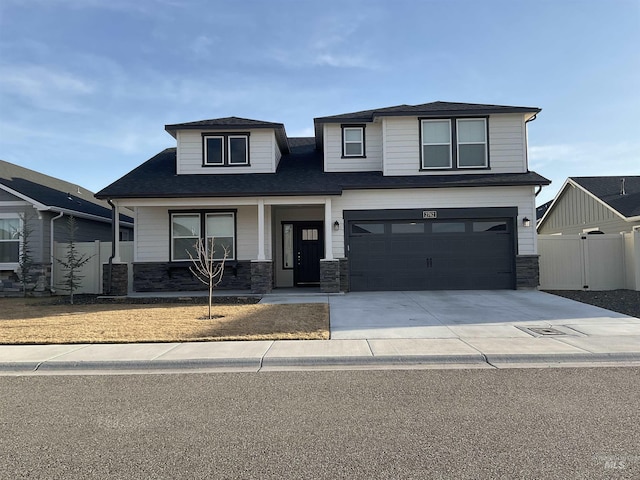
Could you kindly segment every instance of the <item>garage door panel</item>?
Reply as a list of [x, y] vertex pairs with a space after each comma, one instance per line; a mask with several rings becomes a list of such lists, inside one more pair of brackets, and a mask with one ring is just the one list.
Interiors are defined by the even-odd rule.
[[357, 233], [367, 230], [377, 232], [368, 234], [351, 234], [349, 238], [349, 253], [351, 289], [355, 291], [397, 290], [468, 289], [514, 288], [515, 281], [514, 264], [514, 234], [510, 230], [510, 221], [506, 219], [475, 220], [471, 219], [454, 219], [450, 221], [399, 222], [390, 220], [376, 221], [374, 228], [361, 221]]

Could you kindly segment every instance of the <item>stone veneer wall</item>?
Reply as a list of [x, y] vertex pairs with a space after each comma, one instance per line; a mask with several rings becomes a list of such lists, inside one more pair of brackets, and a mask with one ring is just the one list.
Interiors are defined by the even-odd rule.
[[340, 292], [340, 264], [339, 260], [320, 260], [320, 288], [322, 293], [336, 293]]
[[[33, 263], [30, 268], [27, 286], [27, 296], [41, 296], [50, 294], [51, 270], [51, 263]], [[0, 271], [0, 297], [5, 296], [23, 296], [23, 285], [15, 271], [11, 270]]]
[[126, 296], [128, 293], [128, 264], [124, 263], [113, 263], [111, 266], [111, 284], [109, 289], [109, 271], [110, 267], [109, 264], [103, 264], [103, 294], [117, 296]]
[[252, 293], [260, 294], [271, 293], [273, 288], [273, 263], [270, 261], [251, 261], [251, 289]]
[[535, 288], [539, 286], [539, 255], [518, 255], [516, 258], [516, 286], [518, 289]]
[[[133, 263], [133, 290], [137, 292], [190, 291], [207, 290], [208, 286], [199, 281], [189, 270], [189, 264], [173, 264], [169, 262], [152, 262], [147, 263]], [[232, 289], [247, 290], [251, 289], [251, 261], [238, 261], [234, 263], [228, 262], [225, 267], [225, 271], [221, 283], [215, 288], [226, 290]]]

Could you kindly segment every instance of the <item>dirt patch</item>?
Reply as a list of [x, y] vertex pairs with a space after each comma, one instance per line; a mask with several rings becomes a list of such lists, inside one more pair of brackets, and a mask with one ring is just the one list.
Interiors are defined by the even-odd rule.
[[631, 316], [640, 318], [640, 291], [626, 290], [599, 291], [586, 291], [550, 290], [546, 292], [584, 303], [600, 307]]
[[158, 304], [140, 304], [118, 303], [51, 304], [55, 299], [5, 299], [0, 299], [0, 344], [100, 343], [182, 342], [232, 340], [329, 339], [329, 309], [327, 304], [298, 304], [288, 305], [250, 304], [215, 304], [212, 309], [213, 320], [206, 319], [208, 306], [162, 302]]

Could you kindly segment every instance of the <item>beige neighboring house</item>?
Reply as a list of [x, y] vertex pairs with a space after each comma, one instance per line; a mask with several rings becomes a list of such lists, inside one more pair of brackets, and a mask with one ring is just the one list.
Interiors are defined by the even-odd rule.
[[538, 234], [546, 235], [559, 234], [577, 234], [598, 231], [607, 234], [614, 234], [622, 232], [629, 232], [640, 225], [640, 176], [599, 176], [597, 177], [569, 177], [539, 222], [537, 228]]

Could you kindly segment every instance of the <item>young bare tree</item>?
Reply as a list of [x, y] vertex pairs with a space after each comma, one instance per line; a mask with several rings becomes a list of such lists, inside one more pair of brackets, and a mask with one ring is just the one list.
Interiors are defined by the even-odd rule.
[[55, 259], [66, 271], [61, 289], [70, 291], [70, 303], [74, 304], [74, 292], [81, 287], [81, 281], [84, 276], [78, 273], [82, 268], [93, 256], [89, 256], [85, 254], [79, 254], [75, 239], [77, 228], [76, 222], [74, 216], [69, 216], [67, 223], [68, 240], [67, 245], [67, 252], [65, 260]]
[[16, 234], [20, 239], [20, 249], [17, 274], [22, 284], [23, 296], [26, 297], [29, 286], [28, 285], [31, 279], [31, 269], [33, 262], [31, 247], [31, 236], [33, 232], [30, 223], [33, 216], [23, 213], [19, 215], [21, 225]]
[[221, 247], [224, 252], [222, 258], [215, 259], [214, 238], [208, 240], [208, 248], [206, 243], [200, 238], [194, 246], [195, 250], [195, 257], [191, 252], [187, 250], [189, 256], [193, 265], [188, 268], [192, 274], [200, 281], [208, 286], [208, 318], [211, 319], [211, 314], [213, 290], [222, 280], [224, 272], [224, 266], [229, 254], [229, 250], [224, 246]]

